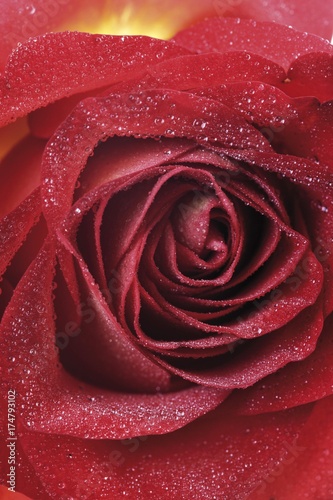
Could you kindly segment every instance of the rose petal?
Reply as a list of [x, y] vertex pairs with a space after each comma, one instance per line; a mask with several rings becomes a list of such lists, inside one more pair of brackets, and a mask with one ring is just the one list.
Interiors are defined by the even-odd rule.
[[12, 123], [0, 129], [0, 160], [2, 160], [20, 140], [24, 138], [29, 132], [29, 130], [26, 117], [19, 119], [14, 123]]
[[[189, 369], [187, 361], [183, 362], [180, 358], [173, 358], [161, 355], [161, 364], [172, 372], [192, 382], [218, 388], [247, 388], [259, 380], [276, 371], [292, 361], [297, 361], [306, 357], [314, 350], [323, 325], [323, 319], [321, 303], [304, 311], [296, 318], [278, 330], [252, 341], [233, 355], [210, 358], [210, 363], [205, 359], [200, 360], [196, 363], [192, 362]], [[197, 369], [191, 365], [197, 365]], [[301, 327], [306, 324], [306, 328]]]
[[333, 185], [333, 172], [327, 164], [304, 159], [300, 162], [299, 157], [285, 154], [284, 155], [273, 153], [263, 153], [250, 150], [245, 152], [236, 152], [229, 150], [223, 150], [227, 155], [238, 160], [242, 160], [254, 165], [261, 167], [265, 170], [279, 174], [306, 189], [314, 197], [318, 196], [320, 198], [330, 193]]
[[231, 398], [235, 406], [240, 413], [249, 414], [256, 414], [276, 411], [297, 406], [323, 398], [331, 394], [333, 389], [332, 383], [333, 379], [333, 350], [332, 339], [333, 317], [332, 315], [326, 321], [322, 332], [315, 350], [304, 360], [289, 364], [279, 371], [267, 377], [245, 391], [235, 392]]
[[264, 483], [248, 498], [252, 500], [265, 500], [269, 498], [282, 498], [287, 490], [291, 499], [300, 500], [307, 498], [312, 500], [331, 498], [333, 494], [332, 479], [333, 461], [332, 457], [333, 443], [332, 421], [333, 415], [333, 398], [329, 397], [317, 402], [308, 420], [300, 432], [299, 438], [293, 447], [291, 447], [289, 457], [282, 462], [282, 467], [277, 468], [266, 478]]
[[[24, 431], [19, 437], [24, 450], [47, 492], [77, 498], [92, 495], [99, 498], [104, 496], [118, 499], [135, 494], [135, 498], [143, 500], [150, 496], [157, 498], [176, 498], [181, 492], [182, 498], [214, 498], [217, 494], [222, 498], [247, 498], [251, 491], [262, 486], [272, 470], [287, 468], [289, 463], [304, 451], [297, 440], [311, 413], [312, 405], [270, 415], [247, 417], [239, 417], [224, 412], [222, 407], [180, 430], [167, 435], [138, 438], [128, 441], [83, 440], [65, 436], [40, 434]], [[53, 449], [53, 467], [49, 468], [49, 449]], [[19, 490], [26, 490], [22, 482]], [[314, 436], [319, 438], [320, 432], [316, 431]], [[54, 476], [54, 467], [58, 472]]]
[[324, 286], [325, 316], [331, 313], [333, 309], [333, 255], [333, 206], [330, 195], [324, 196], [313, 197], [311, 194], [304, 197], [301, 202], [302, 211], [304, 215], [304, 220], [308, 221], [306, 229], [312, 242], [313, 251], [317, 259], [322, 265], [324, 272]]
[[287, 76], [290, 81], [289, 83], [284, 85], [283, 88], [284, 92], [291, 96], [315, 96], [321, 101], [326, 101], [333, 98], [333, 55], [328, 53], [324, 53], [310, 53], [297, 58], [293, 63], [289, 69]]
[[1, 162], [0, 171], [1, 200], [0, 205], [0, 214], [2, 216], [17, 208], [21, 202], [31, 194], [33, 190], [39, 186], [40, 182], [40, 176], [41, 160], [46, 142], [29, 136], [19, 142]]
[[28, 116], [28, 123], [30, 131], [35, 137], [49, 139], [56, 131], [60, 125], [73, 110], [78, 103], [82, 100], [100, 93], [101, 89], [94, 89], [89, 92], [77, 93], [71, 96], [60, 99], [44, 107], [39, 108], [31, 112]]
[[[294, 59], [307, 53], [319, 51], [333, 53], [333, 48], [328, 42], [308, 33], [298, 32], [291, 28], [277, 24], [242, 19], [216, 18], [201, 23], [177, 34], [173, 39], [181, 46], [195, 52], [208, 52], [248, 51], [262, 56], [279, 64], [287, 70]], [[264, 42], [269, 39], [269, 43]]]
[[[257, 121], [255, 116], [259, 114], [261, 121], [265, 118], [265, 126], [272, 128], [271, 133], [280, 132], [284, 127], [284, 123], [289, 121], [296, 112], [294, 101], [274, 87], [268, 87], [267, 83], [279, 87], [289, 95], [311, 95], [311, 86], [319, 91], [312, 94], [319, 97], [327, 94], [328, 89], [332, 87], [325, 77], [329, 77], [329, 55], [323, 53], [309, 54], [298, 59], [295, 63], [304, 59], [304, 68], [313, 67], [314, 62], [318, 67], [314, 75], [306, 69], [306, 82], [302, 73], [297, 79], [297, 72], [292, 82], [284, 83], [288, 75], [276, 64], [255, 54], [234, 51], [222, 54], [215, 53], [181, 56], [167, 60], [150, 68], [147, 75], [138, 80], [131, 80], [126, 84], [117, 85], [117, 90], [130, 91], [124, 87], [132, 84], [134, 93], [143, 88], [172, 88], [176, 90], [190, 90], [205, 97], [214, 98], [231, 107], [237, 106], [242, 114], [250, 111], [251, 121]], [[89, 93], [76, 95], [35, 111], [29, 118], [29, 124], [33, 133], [39, 137], [50, 137], [62, 120], [69, 114], [80, 99], [93, 95], [93, 91]], [[303, 92], [298, 92], [297, 81], [301, 81]], [[310, 57], [312, 58], [306, 66], [306, 59]], [[318, 86], [318, 77], [322, 88]], [[247, 83], [231, 83], [243, 81]], [[219, 70], [223, 66], [223, 73]]]
[[[149, 69], [149, 76], [155, 79], [154, 87], [171, 88], [179, 90], [187, 90], [201, 87], [205, 89], [224, 83], [230, 83], [242, 81], [258, 81], [276, 86], [284, 81], [287, 75], [283, 69], [276, 63], [268, 59], [247, 50], [248, 51], [235, 51], [223, 53], [216, 52], [181, 56], [158, 64]], [[145, 85], [149, 86], [149, 78], [147, 78]]]
[[[126, 333], [109, 310], [99, 291], [90, 283], [87, 271], [85, 269], [84, 278], [77, 271], [77, 281], [79, 285], [81, 302], [75, 305], [68, 297], [74, 310], [81, 311], [81, 321], [76, 326], [77, 331], [69, 341], [68, 345], [63, 345], [62, 360], [67, 369], [79, 378], [92, 382], [100, 386], [120, 391], [146, 393], [153, 393], [160, 390], [165, 391], [170, 389], [170, 377], [169, 373], [152, 363], [137, 347], [134, 342], [130, 341]], [[66, 330], [72, 319], [70, 314], [61, 321]]]
[[[36, 471], [23, 450], [21, 444], [20, 439], [16, 439], [15, 456], [16, 461], [15, 466], [16, 475], [15, 493], [12, 493], [13, 497], [8, 498], [8, 500], [26, 500], [47, 499], [49, 498], [41, 483], [40, 478], [36, 476]], [[15, 428], [16, 426], [15, 433], [17, 434], [19, 426], [19, 420], [17, 417]], [[17, 493], [18, 490], [21, 491], [23, 490], [26, 496], [22, 498], [20, 493]], [[6, 457], [3, 463], [7, 463], [8, 458]], [[2, 492], [0, 488], [0, 497], [2, 500]], [[20, 474], [16, 474], [19, 469]], [[25, 480], [29, 477], [29, 481]], [[15, 495], [19, 497], [16, 499]]]
[[333, 165], [333, 159], [330, 145], [333, 139], [330, 124], [332, 120], [332, 100], [321, 104], [315, 97], [289, 98], [284, 92], [288, 92], [288, 83], [279, 86], [283, 92], [277, 88], [258, 82], [247, 82], [245, 83], [236, 83], [223, 85], [206, 89], [195, 89], [196, 94], [215, 99], [231, 108], [236, 108], [246, 119], [250, 123], [254, 124], [267, 139], [278, 153], [300, 156], [326, 164]]
[[330, 39], [332, 32], [330, 20], [331, 12], [331, 2], [320, 1], [315, 3], [311, 0], [290, 0], [287, 5], [279, 0], [271, 0], [268, 9], [265, 0], [236, 0], [228, 1], [218, 0], [206, 4], [198, 0], [184, 0], [181, 4], [176, 0], [169, 0], [166, 6], [157, 0], [138, 0], [134, 3], [129, 3], [125, 0], [113, 3], [111, 7], [107, 0], [96, 0], [93, 4], [88, 0], [35, 0], [33, 6], [27, 5], [25, 0], [16, 0], [15, 3], [6, 3], [2, 6], [1, 31], [4, 35], [1, 40], [0, 51], [0, 67], [2, 68], [11, 49], [28, 38], [52, 31], [74, 30], [94, 33], [117, 34], [132, 34], [149, 35], [154, 37], [167, 39], [175, 33], [199, 20], [209, 16], [252, 18], [258, 21], [273, 21], [286, 25], [291, 25], [297, 29], [313, 33]]
[[[32, 263], [42, 247], [47, 236], [47, 229], [45, 221], [42, 215], [40, 217], [24, 238], [22, 245], [18, 249], [9, 264], [3, 277], [9, 281], [14, 291], [17, 284], [26, 271], [30, 264]], [[23, 235], [20, 235], [18, 244]], [[18, 248], [15, 244], [13, 248]], [[18, 223], [19, 228], [21, 228]]]
[[[311, 0], [294, 0], [286, 2], [279, 0], [270, 0], [268, 5], [265, 0], [233, 0], [226, 3], [235, 6], [233, 10], [233, 15], [238, 17], [260, 21], [271, 21], [288, 26], [293, 26], [295, 29], [315, 34], [330, 40], [332, 35], [332, 26], [331, 19], [332, 5], [330, 1], [326, 2], [321, 0], [314, 2]], [[216, 5], [224, 4], [226, 2], [216, 1]]]
[[2, 318], [2, 316], [11, 298], [13, 292], [13, 288], [11, 284], [5, 277], [2, 277], [1, 284], [0, 292], [1, 296], [0, 305], [0, 314]]
[[[304, 102], [299, 106], [298, 117], [293, 117], [281, 132], [281, 139], [286, 145], [288, 152], [293, 155], [303, 157], [318, 162], [323, 166], [328, 165], [333, 173], [333, 155], [331, 146], [333, 139], [333, 133], [331, 125], [333, 118], [333, 101], [328, 101], [322, 104], [316, 100]], [[317, 170], [322, 167], [317, 165]]]
[[[255, 297], [244, 298], [248, 300], [245, 308], [240, 310], [237, 318], [215, 323], [199, 321], [188, 311], [174, 305], [162, 295], [158, 288], [158, 283], [143, 275], [141, 279], [148, 296], [148, 310], [152, 317], [152, 326], [159, 315], [173, 332], [186, 330], [196, 337], [199, 333], [212, 333], [235, 335], [240, 338], [247, 339], [254, 338], [279, 328], [288, 323], [296, 314], [315, 302], [322, 289], [323, 279], [322, 267], [311, 252], [307, 251], [303, 260], [295, 272], [282, 282], [280, 286], [263, 296], [256, 290]], [[221, 306], [233, 304], [232, 300], [221, 301]], [[296, 299], [295, 290], [299, 291]], [[239, 299], [235, 298], [236, 305]]]
[[[156, 174], [161, 172], [162, 168], [166, 163], [173, 164], [179, 156], [195, 148], [196, 144], [190, 140], [176, 138], [172, 139], [162, 137], [158, 140], [148, 138], [144, 140], [137, 139], [133, 137], [114, 137], [111, 139], [98, 145], [94, 152], [93, 156], [89, 157], [88, 162], [79, 180], [79, 185], [76, 190], [75, 194], [76, 199], [83, 197], [85, 193], [95, 190], [112, 181], [125, 177], [129, 179], [131, 174], [149, 172], [150, 177], [152, 167], [162, 167], [156, 170]], [[127, 236], [123, 234], [121, 239]]]
[[[231, 108], [235, 109], [243, 115], [249, 123], [255, 124], [262, 133], [274, 147], [275, 143], [279, 141], [281, 134], [289, 123], [295, 120], [299, 120], [298, 110], [303, 104], [302, 100], [293, 99], [288, 96], [282, 91], [288, 85], [284, 83], [280, 86], [282, 90], [273, 86], [260, 82], [256, 82], [250, 81], [224, 84], [214, 87], [193, 89], [195, 93], [219, 101]], [[315, 100], [311, 98], [311, 103]]]
[[31, 5], [27, 4], [24, 0], [17, 0], [13, 3], [4, 3], [2, 7], [2, 13], [0, 25], [1, 31], [4, 35], [1, 40], [0, 53], [0, 65], [1, 69], [5, 66], [6, 60], [12, 49], [19, 43], [29, 38], [49, 31], [53, 31], [60, 26], [63, 21], [72, 13], [76, 1], [70, 0], [59, 0], [53, 1], [37, 0]]
[[[91, 35], [84, 33], [67, 32], [47, 34], [40, 38], [29, 40], [14, 50], [8, 60], [1, 84], [2, 104], [0, 116], [0, 120], [3, 125], [40, 107], [48, 104], [58, 99], [78, 93], [100, 88], [113, 83], [131, 78], [140, 73], [147, 70], [149, 66], [166, 58], [182, 55], [188, 52], [172, 42], [164, 41], [143, 37], [120, 37], [100, 35]], [[70, 67], [71, 79], [68, 78], [68, 67]]]
[[149, 35], [156, 38], [167, 39], [180, 30], [196, 21], [204, 18], [208, 15], [216, 15], [215, 6], [211, 4], [204, 4], [199, 0], [184, 1], [181, 5], [177, 0], [169, 0], [167, 5], [162, 4], [156, 0], [138, 0], [134, 3], [130, 3], [126, 0], [120, 0], [111, 4], [106, 0], [97, 0], [93, 3], [89, 0], [37, 0], [30, 6], [23, 0], [15, 0], [15, 3], [5, 3], [2, 7], [2, 12], [0, 24], [1, 31], [4, 35], [1, 40], [0, 51], [0, 69], [4, 66], [8, 55], [17, 44], [30, 38], [50, 32], [62, 31], [66, 30], [117, 35]]
[[26, 238], [29, 232], [39, 219], [41, 211], [40, 200], [40, 190], [38, 188], [29, 196], [14, 210], [4, 217], [0, 222], [1, 247], [0, 260], [0, 275], [2, 275], [11, 260], [19, 249]]

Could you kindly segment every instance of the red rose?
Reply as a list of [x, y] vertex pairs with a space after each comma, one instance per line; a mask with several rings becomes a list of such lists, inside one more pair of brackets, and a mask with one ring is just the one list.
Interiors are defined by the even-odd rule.
[[1, 225], [2, 319], [1, 326], [4, 399], [9, 403], [4, 415], [6, 440], [4, 484], [34, 498], [218, 498], [329, 498], [333, 495], [332, 464], [332, 370], [333, 248], [332, 67], [333, 47], [323, 39], [272, 23], [214, 18], [179, 33], [171, 42], [145, 37], [119, 37], [66, 32], [30, 39], [11, 53], [3, 73], [1, 119], [3, 125], [28, 114], [30, 134], [14, 147], [2, 162], [11, 189], [2, 188], [3, 214]]

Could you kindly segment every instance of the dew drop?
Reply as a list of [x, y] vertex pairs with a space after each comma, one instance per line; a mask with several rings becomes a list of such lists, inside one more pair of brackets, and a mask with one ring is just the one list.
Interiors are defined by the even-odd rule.
[[323, 204], [321, 200], [315, 200], [311, 202], [311, 204], [315, 209], [319, 210], [324, 213], [328, 213], [328, 208], [327, 206]]

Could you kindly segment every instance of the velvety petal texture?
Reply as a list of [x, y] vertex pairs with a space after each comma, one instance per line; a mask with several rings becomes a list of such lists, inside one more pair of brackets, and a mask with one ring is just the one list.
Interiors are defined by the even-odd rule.
[[283, 24], [330, 39], [332, 34], [332, 25], [331, 21], [332, 5], [331, 1], [293, 0], [288, 1], [270, 0], [269, 4], [264, 0], [217, 0], [207, 3], [196, 0], [184, 0], [181, 4], [175, 0], [170, 0], [166, 3], [162, 3], [157, 0], [97, 0], [92, 3], [88, 0], [36, 0], [30, 5], [22, 0], [16, 0], [9, 2], [3, 2], [0, 27], [3, 35], [0, 46], [0, 67], [2, 68], [10, 51], [19, 43], [36, 36], [49, 32], [68, 30], [74, 30], [93, 33], [114, 34], [148, 35], [159, 38], [169, 38], [182, 29], [206, 17], [230, 17], [251, 18], [261, 21], [272, 21]]
[[[321, 404], [307, 406], [267, 416], [243, 417], [227, 415], [220, 411], [212, 412], [207, 416], [174, 433], [162, 436], [151, 436], [119, 441], [85, 440], [63, 436], [60, 441], [59, 435], [37, 434], [25, 430], [21, 436], [22, 453], [27, 454], [41, 480], [40, 491], [58, 495], [66, 494], [75, 498], [94, 496], [97, 492], [99, 498], [120, 498], [133, 493], [142, 500], [152, 493], [171, 500], [181, 492], [183, 498], [210, 498], [219, 497], [228, 499], [239, 498], [266, 498], [271, 493], [288, 491], [289, 484], [294, 485], [293, 497], [299, 499], [310, 491], [313, 498], [329, 498], [332, 492], [329, 471], [332, 465], [330, 453], [331, 445], [330, 436], [327, 432], [327, 416], [332, 407], [332, 399], [328, 398]], [[49, 468], [49, 457], [47, 452], [53, 450], [53, 467]], [[300, 474], [304, 479], [300, 490], [296, 479]], [[35, 491], [34, 498], [43, 498], [43, 493], [38, 497]], [[54, 466], [60, 472], [54, 476]], [[80, 462], [80, 473], [76, 463]], [[323, 480], [315, 479], [320, 475]]]
[[[182, 28], [204, 12], [212, 17], [165, 40], [143, 36], [92, 34], [74, 31], [43, 33], [72, 18], [81, 23], [76, 1], [37, 3], [29, 10], [18, 2], [5, 8], [5, 27], [18, 9], [23, 21], [49, 16], [30, 38], [20, 30], [20, 43], [9, 55], [0, 78], [1, 103], [0, 120], [9, 138], [12, 121], [24, 119], [24, 126], [0, 165], [1, 389], [5, 401], [9, 390], [15, 390], [17, 491], [37, 500], [87, 498], [256, 498], [328, 499], [333, 495], [331, 426], [333, 377], [332, 366], [333, 270], [332, 45], [312, 33], [327, 34], [326, 3], [321, 2], [313, 17], [311, 34], [267, 21], [295, 20], [294, 26], [307, 26], [298, 1], [288, 5], [272, 2], [270, 13], [263, 14], [264, 2], [192, 3], [191, 11], [171, 1], [169, 16], [179, 9]], [[157, 2], [118, 3], [114, 11], [123, 13], [122, 21], [146, 12], [158, 22]], [[97, 1], [95, 6], [81, 3], [82, 12], [88, 9], [93, 23], [97, 9], [111, 8], [108, 2]], [[258, 12], [257, 20], [240, 19], [252, 11]], [[5, 485], [9, 465], [3, 456]], [[4, 54], [12, 42], [4, 40]], [[2, 422], [9, 416], [1, 409]]]

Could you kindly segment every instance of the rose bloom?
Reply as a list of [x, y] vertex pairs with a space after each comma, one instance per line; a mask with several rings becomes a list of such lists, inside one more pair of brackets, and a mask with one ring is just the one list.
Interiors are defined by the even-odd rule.
[[[329, 36], [330, 2], [294, 2], [287, 11], [273, 1], [268, 11], [263, 2], [218, 2], [205, 8], [200, 2], [159, 6], [154, 2], [119, 5], [108, 23], [89, 2], [58, 1], [4, 8], [3, 70], [1, 84], [2, 161], [1, 168], [1, 353], [4, 443], [1, 498], [63, 499], [177, 498], [192, 499], [333, 499], [333, 347], [332, 343], [333, 309], [333, 105], [332, 46], [322, 37]], [[128, 18], [136, 34], [146, 22], [148, 36], [126, 35]], [[69, 31], [50, 33], [58, 27], [101, 32], [97, 34]], [[305, 33], [272, 21], [293, 25], [316, 34]]]

